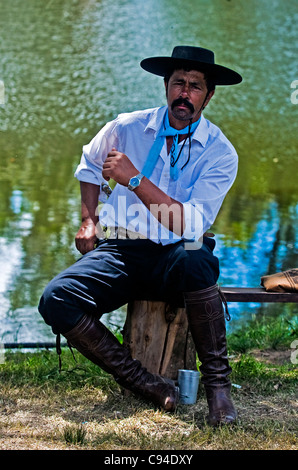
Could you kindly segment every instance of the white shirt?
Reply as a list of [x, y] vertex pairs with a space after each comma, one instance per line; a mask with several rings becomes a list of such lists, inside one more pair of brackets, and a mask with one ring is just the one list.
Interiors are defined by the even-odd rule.
[[[150, 180], [169, 196], [183, 204], [185, 219], [185, 230], [181, 237], [167, 230], [165, 226], [158, 222], [133, 191], [117, 183], [109, 199], [101, 190], [100, 201], [104, 202], [99, 214], [100, 224], [106, 227], [121, 227], [140, 234], [154, 241], [164, 244], [172, 243], [182, 239], [195, 241], [201, 239], [203, 233], [209, 229], [214, 222], [226, 194], [234, 182], [237, 173], [238, 159], [235, 149], [218, 127], [213, 124], [202, 116], [200, 122], [192, 137], [190, 159], [175, 181], [170, 178], [170, 157], [167, 153], [166, 138]], [[81, 161], [76, 170], [75, 175], [78, 180], [99, 185], [108, 183], [102, 178], [102, 167], [108, 153], [113, 147], [127, 155], [137, 169], [141, 172], [159, 129], [162, 124], [167, 107], [163, 107], [121, 114], [114, 120], [106, 124], [88, 145], [84, 145]], [[183, 148], [178, 164], [180, 169], [188, 159], [189, 141], [187, 140]], [[182, 142], [177, 149], [179, 153]]]

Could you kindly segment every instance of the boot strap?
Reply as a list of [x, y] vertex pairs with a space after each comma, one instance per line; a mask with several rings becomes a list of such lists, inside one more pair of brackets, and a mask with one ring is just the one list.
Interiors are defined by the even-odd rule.
[[232, 320], [229, 312], [226, 298], [223, 292], [218, 285], [218, 291], [221, 299], [224, 306], [225, 312], [225, 319], [228, 321]]
[[[59, 332], [56, 336], [56, 351], [58, 356], [59, 366], [59, 373], [61, 373], [62, 367], [61, 352], [62, 354], [61, 347], [61, 336]], [[77, 362], [71, 345], [68, 340], [67, 343], [67, 344], [72, 354], [74, 361]]]

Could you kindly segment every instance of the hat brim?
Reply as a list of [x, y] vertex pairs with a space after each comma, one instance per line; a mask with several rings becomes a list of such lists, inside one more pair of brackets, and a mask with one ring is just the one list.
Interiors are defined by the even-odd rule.
[[216, 85], [231, 85], [240, 83], [242, 79], [241, 75], [231, 69], [220, 65], [186, 59], [167, 57], [153, 57], [142, 60], [140, 64], [143, 69], [153, 74], [165, 77], [170, 71], [181, 68], [185, 68], [189, 70], [197, 70], [208, 73], [208, 75]]

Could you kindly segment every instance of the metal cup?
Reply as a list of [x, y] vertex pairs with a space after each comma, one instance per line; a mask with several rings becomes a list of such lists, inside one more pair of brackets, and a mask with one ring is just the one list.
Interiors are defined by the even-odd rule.
[[196, 404], [199, 382], [200, 375], [199, 371], [180, 369], [178, 372], [179, 399], [181, 404]]

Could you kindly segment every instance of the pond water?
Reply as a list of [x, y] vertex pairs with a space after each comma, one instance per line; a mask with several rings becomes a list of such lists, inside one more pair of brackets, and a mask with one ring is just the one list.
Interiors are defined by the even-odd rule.
[[[0, 282], [0, 342], [53, 340], [50, 328], [45, 325], [37, 310], [38, 301], [45, 285], [52, 277], [79, 257], [73, 241], [80, 223], [80, 198], [78, 181], [72, 176], [83, 147], [106, 122], [121, 112], [166, 104], [162, 79], [142, 70], [138, 64], [143, 58], [156, 55], [169, 55], [176, 44], [197, 45], [215, 50], [217, 62], [235, 69], [244, 76], [243, 84], [232, 87], [219, 87], [205, 113], [206, 117], [221, 128], [237, 149], [240, 161], [237, 180], [226, 199], [213, 229], [216, 234], [216, 252], [221, 262], [220, 284], [224, 285], [259, 286], [261, 276], [298, 266], [297, 239], [298, 190], [297, 185], [297, 88], [298, 5], [296, 0], [146, 0], [63, 0], [13, 0], [9, 2], [0, 0]], [[233, 318], [228, 327], [235, 328], [255, 315], [297, 314], [297, 307], [292, 305], [263, 306], [231, 304], [230, 309]], [[105, 317], [105, 321], [112, 326], [122, 323], [124, 312], [120, 310]]]

